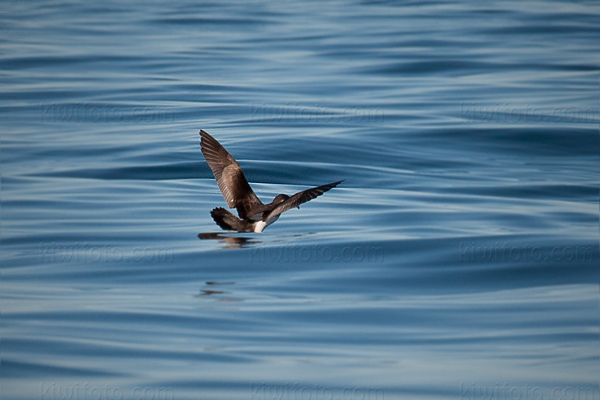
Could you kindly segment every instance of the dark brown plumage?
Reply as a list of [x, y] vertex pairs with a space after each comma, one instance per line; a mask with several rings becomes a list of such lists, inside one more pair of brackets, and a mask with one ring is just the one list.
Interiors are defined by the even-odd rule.
[[236, 208], [241, 219], [248, 219], [253, 215], [252, 210], [259, 211], [263, 205], [251, 188], [241, 168], [237, 162], [220, 143], [206, 132], [201, 129], [201, 150], [208, 164], [211, 169], [225, 200], [230, 208]]
[[223, 208], [216, 208], [211, 211], [211, 215], [215, 221], [221, 228], [243, 232], [261, 232], [268, 226], [277, 220], [282, 213], [292, 208], [296, 207], [319, 196], [328, 191], [343, 181], [339, 181], [305, 190], [290, 196], [280, 194], [269, 204], [263, 204], [253, 191], [248, 182], [241, 168], [237, 162], [220, 143], [206, 132], [201, 129], [201, 150], [215, 178], [223, 196], [230, 208], [236, 208], [239, 218]]

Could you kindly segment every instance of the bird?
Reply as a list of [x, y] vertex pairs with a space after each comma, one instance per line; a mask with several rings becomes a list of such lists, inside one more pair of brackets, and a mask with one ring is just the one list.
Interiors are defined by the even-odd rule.
[[231, 230], [239, 232], [248, 232], [261, 233], [278, 219], [282, 213], [309, 201], [319, 196], [340, 184], [343, 180], [311, 188], [297, 193], [291, 196], [284, 194], [278, 194], [271, 203], [266, 204], [262, 203], [250, 186], [239, 164], [219, 142], [204, 130], [199, 130], [201, 151], [217, 182], [219, 188], [229, 208], [236, 208], [239, 218], [228, 210], [222, 207], [213, 208], [211, 215], [216, 224], [224, 230]]

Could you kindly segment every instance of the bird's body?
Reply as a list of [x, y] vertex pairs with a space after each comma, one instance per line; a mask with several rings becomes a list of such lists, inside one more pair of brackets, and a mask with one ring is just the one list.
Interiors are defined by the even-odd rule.
[[215, 178], [225, 200], [230, 208], [236, 208], [239, 218], [224, 208], [216, 208], [211, 211], [211, 215], [215, 221], [222, 229], [243, 232], [252, 232], [261, 233], [267, 227], [276, 221], [282, 213], [317, 197], [341, 183], [340, 181], [308, 189], [290, 196], [283, 194], [278, 194], [270, 204], [263, 204], [253, 191], [237, 161], [230, 155], [220, 143], [206, 132], [201, 129], [201, 150]]

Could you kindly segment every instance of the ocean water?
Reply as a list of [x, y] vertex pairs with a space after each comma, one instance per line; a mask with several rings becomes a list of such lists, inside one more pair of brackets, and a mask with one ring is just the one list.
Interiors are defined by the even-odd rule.
[[[596, 1], [416, 2], [374, 1], [286, 2], [84, 2], [51, 0], [43, 2], [2, 2], [0, 55], [1, 187], [1, 399], [337, 399], [507, 399], [599, 400], [599, 113], [600, 9]], [[286, 213], [262, 234], [226, 233], [212, 222], [210, 209], [226, 205], [199, 149], [199, 129], [206, 129], [236, 157], [258, 196], [269, 202], [274, 196], [344, 179], [342, 184], [321, 197]]]

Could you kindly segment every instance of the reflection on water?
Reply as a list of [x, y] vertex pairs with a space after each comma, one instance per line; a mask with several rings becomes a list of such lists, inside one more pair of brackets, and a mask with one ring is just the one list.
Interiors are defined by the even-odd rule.
[[212, 287], [217, 287], [230, 285], [234, 285], [236, 282], [220, 282], [208, 281], [204, 284], [212, 288], [208, 289], [201, 289], [199, 293], [193, 296], [197, 298], [202, 298], [209, 297], [213, 300], [220, 302], [228, 303], [242, 301], [238, 298], [234, 298], [230, 296], [231, 291], [213, 289]]
[[253, 245], [261, 243], [258, 239], [241, 236], [229, 236], [233, 234], [229, 233], [229, 234], [221, 232], [209, 232], [198, 234], [199, 239], [204, 240], [218, 240], [223, 244], [222, 249], [234, 249], [239, 248], [250, 247]]

